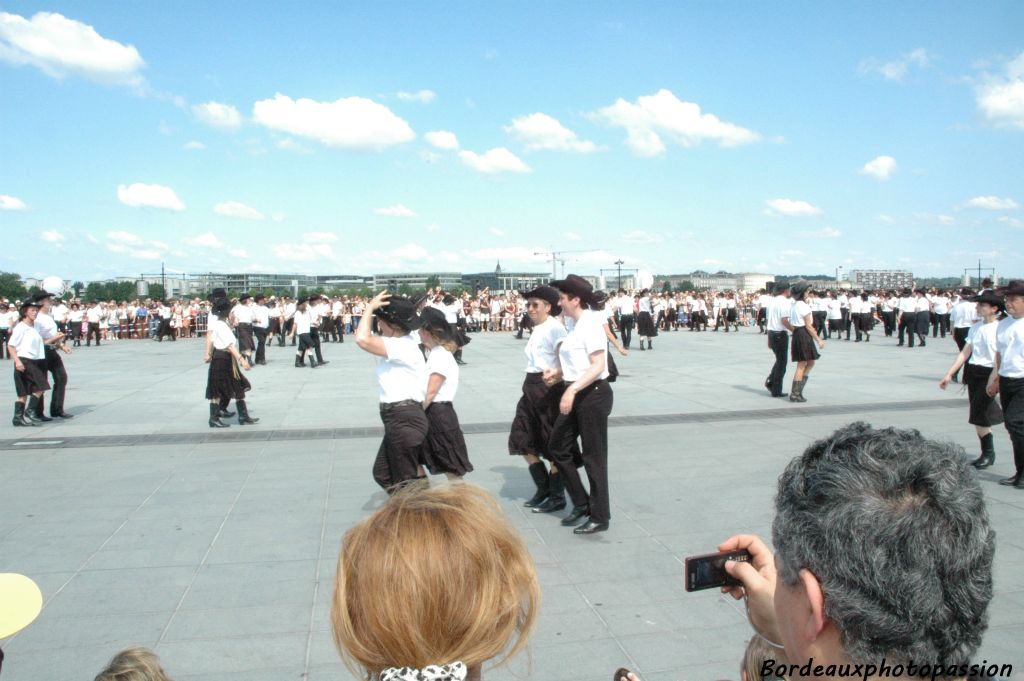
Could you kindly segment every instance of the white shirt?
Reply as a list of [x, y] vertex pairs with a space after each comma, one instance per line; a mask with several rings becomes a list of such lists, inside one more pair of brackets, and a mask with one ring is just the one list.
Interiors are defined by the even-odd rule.
[[55, 322], [62, 323], [67, 321], [68, 307], [62, 303], [51, 306], [51, 310], [52, 316]]
[[306, 334], [310, 333], [311, 325], [311, 314], [308, 308], [304, 311], [296, 309], [293, 314], [294, 328], [296, 335]]
[[915, 313], [917, 308], [915, 297], [900, 297], [898, 304], [898, 310], [902, 313]]
[[827, 305], [828, 315], [828, 319], [833, 320], [842, 320], [841, 306], [840, 302], [836, 299], [833, 298], [828, 300]]
[[1024, 378], [1024, 318], [1018, 319], [1007, 317], [998, 323], [996, 334], [996, 341], [997, 349], [1000, 355], [1000, 364], [999, 375], [1008, 378]]
[[7, 343], [15, 347], [17, 356], [24, 359], [29, 359], [40, 360], [45, 358], [45, 352], [43, 340], [38, 331], [32, 326], [22, 323], [18, 323], [13, 329]]
[[916, 300], [916, 311], [920, 313], [921, 312], [929, 312], [931, 308], [931, 305], [927, 298], [923, 297]]
[[18, 323], [18, 313], [15, 311], [5, 311], [0, 313], [0, 329], [8, 329]]
[[783, 332], [787, 330], [781, 321], [790, 315], [792, 306], [792, 300], [782, 295], [776, 295], [772, 300], [767, 309], [766, 318], [768, 332]]
[[790, 321], [794, 328], [794, 330], [805, 326], [804, 318], [809, 314], [811, 314], [810, 306], [805, 302], [801, 300], [793, 303]]
[[863, 301], [858, 297], [851, 297], [848, 302], [851, 315], [852, 314], [860, 314], [864, 311], [863, 306], [864, 301]]
[[459, 314], [462, 312], [463, 307], [461, 301], [456, 300], [450, 304], [441, 306], [445, 317], [446, 322], [453, 325], [457, 323]]
[[944, 296], [939, 295], [932, 297], [931, 301], [936, 314], [946, 314], [950, 311], [949, 299]]
[[239, 303], [234, 306], [231, 312], [237, 324], [252, 324], [254, 315], [252, 307], [246, 304]]
[[534, 327], [525, 348], [525, 352], [527, 359], [526, 373], [540, 373], [549, 368], [558, 368], [558, 345], [567, 334], [566, 328], [554, 317], [549, 317], [546, 321]]
[[219, 318], [211, 317], [208, 327], [208, 332], [212, 338], [214, 350], [224, 350], [235, 343], [235, 337], [232, 330], [227, 323]]
[[772, 299], [772, 297], [767, 294], [761, 294], [758, 298], [758, 309], [766, 309], [769, 305]]
[[951, 313], [951, 321], [954, 328], [968, 328], [977, 320], [976, 303], [964, 300], [953, 306]]
[[284, 307], [284, 316], [285, 320], [291, 319], [295, 313], [297, 308], [295, 303], [289, 302]]
[[80, 309], [69, 310], [69, 323], [81, 323], [85, 315], [85, 313]]
[[987, 323], [980, 321], [972, 326], [967, 336], [966, 343], [971, 346], [970, 364], [989, 368], [993, 367], [997, 346], [996, 342], [997, 322]]
[[638, 309], [640, 313], [644, 312], [651, 313], [651, 302], [649, 296], [640, 297], [639, 302]]
[[99, 323], [102, 315], [102, 310], [98, 305], [93, 307], [88, 308], [86, 312], [86, 318], [88, 323]]
[[564, 380], [569, 383], [578, 380], [589, 368], [591, 363], [590, 356], [593, 352], [601, 351], [605, 353], [605, 367], [598, 379], [606, 379], [609, 375], [607, 364], [607, 338], [604, 330], [605, 318], [602, 313], [585, 309], [571, 331], [567, 333], [559, 347], [559, 358]]
[[252, 310], [253, 312], [253, 323], [256, 327], [263, 328], [269, 327], [270, 311], [265, 305], [255, 305]]
[[53, 318], [47, 314], [39, 312], [34, 323], [34, 327], [44, 341], [48, 340], [59, 333], [58, 328]]
[[392, 403], [410, 399], [421, 403], [425, 398], [425, 390], [428, 377], [426, 364], [419, 346], [419, 339], [411, 334], [400, 337], [382, 337], [388, 357], [377, 357], [376, 373], [379, 385], [379, 402], [384, 403]]
[[633, 315], [634, 313], [634, 299], [629, 296], [623, 295], [616, 298], [615, 302], [615, 306], [620, 316]]
[[432, 402], [453, 402], [457, 392], [459, 380], [459, 368], [451, 352], [440, 345], [430, 350], [426, 365], [428, 378], [431, 374], [439, 374], [445, 379], [434, 398]]

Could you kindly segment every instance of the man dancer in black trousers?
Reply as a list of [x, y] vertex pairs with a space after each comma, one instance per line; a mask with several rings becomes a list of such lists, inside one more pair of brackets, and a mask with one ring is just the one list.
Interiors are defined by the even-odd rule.
[[773, 291], [774, 295], [767, 308], [766, 316], [768, 335], [768, 345], [775, 357], [775, 361], [765, 385], [773, 397], [785, 397], [782, 388], [786, 371], [789, 348], [788, 332], [793, 330], [790, 320], [792, 305], [790, 298], [791, 284], [787, 281], [774, 282]]

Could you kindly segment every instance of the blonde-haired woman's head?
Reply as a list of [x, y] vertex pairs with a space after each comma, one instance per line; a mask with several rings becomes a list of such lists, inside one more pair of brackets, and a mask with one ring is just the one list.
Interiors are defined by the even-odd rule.
[[741, 681], [762, 681], [768, 679], [775, 681], [783, 677], [772, 674], [766, 675], [762, 674], [764, 663], [769, 660], [773, 662], [772, 669], [788, 665], [784, 650], [772, 645], [761, 636], [755, 634], [748, 642], [741, 666]]
[[94, 681], [170, 681], [161, 666], [155, 653], [145, 648], [130, 648], [120, 652], [112, 659], [107, 668], [95, 677]]
[[338, 565], [332, 612], [334, 638], [345, 664], [353, 671], [361, 670], [369, 680], [388, 667], [423, 667], [462, 661], [472, 670], [504, 653], [503, 662], [523, 648], [532, 633], [541, 596], [532, 559], [518, 534], [505, 520], [495, 499], [481, 488], [460, 482], [425, 489], [411, 485], [392, 496], [382, 508], [349, 530], [345, 536]]

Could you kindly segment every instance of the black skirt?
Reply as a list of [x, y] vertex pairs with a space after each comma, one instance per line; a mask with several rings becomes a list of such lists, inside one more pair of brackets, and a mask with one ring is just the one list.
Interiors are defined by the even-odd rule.
[[236, 332], [238, 339], [238, 346], [239, 352], [245, 353], [244, 352], [253, 350], [256, 347], [253, 339], [253, 328], [251, 324], [245, 323], [239, 323], [236, 328]]
[[813, 338], [805, 326], [800, 326], [792, 333], [791, 348], [791, 361], [796, 362], [816, 360], [820, 357]]
[[393, 405], [381, 404], [380, 413], [385, 432], [372, 469], [373, 478], [381, 487], [390, 492], [393, 487], [417, 477], [417, 466], [421, 458], [421, 449], [428, 430], [428, 421], [419, 401], [407, 400]]
[[[509, 455], [519, 455], [532, 454], [552, 461], [548, 447], [553, 425], [559, 413], [559, 404], [566, 386], [562, 382], [550, 387], [545, 384], [541, 373], [527, 373], [522, 388], [522, 395], [517, 405], [508, 440]], [[574, 444], [573, 461], [578, 468], [582, 464], [582, 459], [578, 444]]]
[[43, 392], [51, 389], [47, 376], [45, 359], [38, 360], [19, 358], [25, 368], [23, 372], [14, 371], [14, 381], [17, 397], [25, 397], [37, 392]]
[[426, 410], [428, 429], [421, 452], [421, 463], [433, 474], [449, 473], [462, 476], [474, 469], [469, 460], [467, 448], [457, 415], [451, 402], [438, 402], [430, 404]]
[[637, 335], [647, 337], [653, 337], [657, 336], [657, 330], [650, 312], [640, 311], [637, 317]]
[[230, 353], [225, 350], [214, 350], [208, 373], [208, 380], [206, 390], [206, 400], [244, 400], [246, 392], [251, 389], [251, 385], [246, 378]]
[[992, 367], [983, 367], [969, 363], [964, 366], [963, 378], [968, 390], [970, 408], [969, 417], [969, 423], [976, 426], [986, 427], [1000, 424], [1004, 422], [1002, 411], [997, 400], [987, 395], [986, 388], [992, 371]]

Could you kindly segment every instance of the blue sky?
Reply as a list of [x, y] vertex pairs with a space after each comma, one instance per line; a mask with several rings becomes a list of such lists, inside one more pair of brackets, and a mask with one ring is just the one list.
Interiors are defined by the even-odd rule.
[[593, 274], [622, 257], [627, 266], [660, 273], [712, 270], [834, 273], [836, 268], [909, 268], [921, 276], [957, 274], [980, 258], [1004, 274], [1024, 274], [1024, 6], [1020, 2], [963, 3], [524, 3], [55, 3], [6, 2], [0, 9], [0, 225], [6, 238], [0, 269], [85, 280], [156, 271], [259, 271], [369, 274], [382, 271], [475, 271], [494, 268], [546, 270], [550, 261], [535, 251], [566, 250], [566, 270]]

